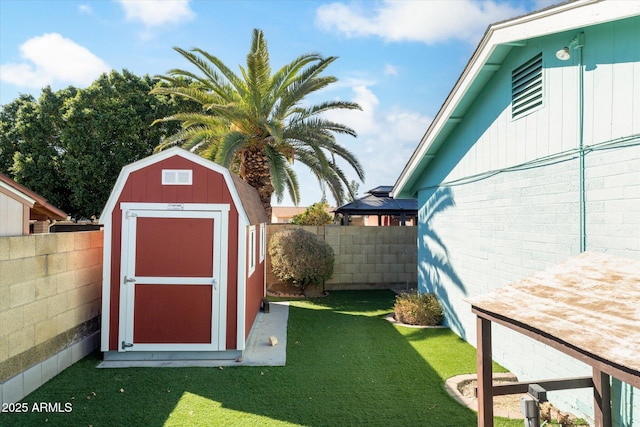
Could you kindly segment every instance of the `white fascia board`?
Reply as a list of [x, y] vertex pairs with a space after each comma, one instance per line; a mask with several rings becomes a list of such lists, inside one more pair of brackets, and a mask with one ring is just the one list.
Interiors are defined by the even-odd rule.
[[441, 131], [478, 75], [497, 46], [520, 42], [539, 37], [640, 15], [640, 2], [624, 0], [584, 0], [562, 4], [507, 21], [491, 25], [488, 29], [473, 55], [407, 164], [401, 173], [391, 193], [392, 197], [396, 197], [401, 193], [410, 189], [405, 188], [418, 167]]
[[494, 33], [492, 43], [497, 44], [507, 43], [520, 40], [525, 40], [601, 24], [640, 15], [640, 2], [624, 0], [584, 0], [563, 4], [505, 22], [492, 25], [491, 28]]
[[23, 204], [27, 206], [32, 209], [35, 204], [36, 200], [32, 198], [11, 186], [5, 183], [0, 181], [0, 187], [4, 189], [8, 193], [15, 197], [15, 199]]
[[392, 190], [391, 196], [395, 198], [403, 191], [411, 176], [415, 173], [418, 166], [431, 148], [435, 140], [440, 133], [466, 93], [470, 86], [478, 75], [487, 59], [493, 51], [495, 44], [490, 49], [481, 47], [487, 42], [486, 36], [482, 41], [471, 60], [447, 97], [443, 105], [432, 122], [409, 161], [403, 170]]

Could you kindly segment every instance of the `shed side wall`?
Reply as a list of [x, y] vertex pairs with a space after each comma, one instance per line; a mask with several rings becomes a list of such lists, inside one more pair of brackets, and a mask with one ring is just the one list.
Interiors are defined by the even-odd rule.
[[260, 225], [256, 225], [256, 242], [254, 254], [250, 253], [250, 246], [248, 240], [246, 245], [247, 251], [247, 266], [249, 263], [249, 257], [255, 257], [255, 269], [251, 275], [247, 278], [246, 299], [245, 328], [245, 338], [247, 338], [251, 330], [251, 328], [260, 309], [261, 301], [265, 295], [265, 273], [266, 253], [264, 259], [260, 261], [260, 250], [261, 240]]

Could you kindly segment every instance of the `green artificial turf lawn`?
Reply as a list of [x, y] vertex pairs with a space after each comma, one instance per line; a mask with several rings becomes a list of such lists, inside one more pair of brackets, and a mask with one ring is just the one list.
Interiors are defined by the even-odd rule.
[[[288, 331], [287, 365], [283, 367], [155, 368], [95, 369], [101, 355], [95, 354], [80, 361], [25, 398], [29, 407], [39, 402], [73, 403], [71, 413], [51, 413], [1, 414], [0, 421], [2, 426], [203, 426], [231, 425], [272, 426], [308, 425], [401, 426], [476, 426], [476, 414], [460, 405], [445, 393], [443, 385], [446, 378], [459, 374], [475, 372], [475, 349], [447, 329], [417, 329], [395, 326], [383, 319], [392, 309], [395, 296], [391, 291], [333, 291], [327, 298], [291, 302]], [[521, 426], [523, 421], [497, 419], [496, 426]], [[496, 365], [495, 370], [504, 370]]]

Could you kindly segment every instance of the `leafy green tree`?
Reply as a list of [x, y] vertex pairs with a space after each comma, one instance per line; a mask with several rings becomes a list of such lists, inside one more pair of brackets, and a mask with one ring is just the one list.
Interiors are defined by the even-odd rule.
[[3, 148], [13, 146], [13, 152], [11, 166], [3, 155], [2, 166], [13, 179], [31, 189], [44, 197], [53, 204], [64, 208], [68, 206], [68, 194], [63, 183], [61, 167], [61, 162], [65, 151], [60, 140], [60, 134], [63, 123], [61, 112], [61, 107], [69, 97], [73, 96], [75, 89], [70, 88], [54, 93], [50, 88], [46, 86], [37, 102], [31, 96], [22, 96], [3, 108], [1, 126], [3, 131]]
[[328, 101], [313, 106], [305, 102], [305, 98], [335, 82], [336, 77], [320, 75], [337, 57], [324, 57], [314, 53], [301, 55], [274, 73], [271, 69], [267, 44], [262, 31], [255, 29], [253, 33], [251, 47], [246, 59], [246, 67], [240, 67], [240, 76], [233, 72], [217, 57], [200, 49], [188, 51], [178, 48], [174, 49], [198, 69], [197, 73], [179, 69], [170, 70], [167, 76], [159, 77], [170, 86], [155, 88], [151, 93], [178, 95], [201, 104], [202, 110], [196, 113], [183, 112], [166, 117], [158, 122], [177, 121], [182, 123], [181, 131], [161, 143], [156, 150], [179, 144], [233, 170], [257, 190], [269, 217], [271, 213], [271, 196], [275, 192], [278, 202], [282, 200], [285, 189], [296, 205], [300, 199], [297, 177], [291, 166], [295, 159], [307, 166], [323, 186], [327, 186], [338, 204], [343, 201], [345, 189], [349, 189], [347, 176], [335, 161], [337, 156], [355, 170], [360, 179], [364, 179], [364, 171], [354, 155], [335, 141], [335, 134], [357, 135], [353, 129], [322, 117], [324, 112], [339, 109], [360, 109], [359, 104], [342, 101]]
[[319, 202], [310, 206], [302, 213], [294, 216], [291, 221], [292, 224], [301, 225], [313, 225], [317, 226], [329, 224], [333, 223], [333, 218], [328, 212], [329, 206], [327, 202]]
[[31, 95], [23, 95], [7, 104], [3, 105], [0, 111], [0, 172], [11, 176], [10, 170], [13, 165], [15, 152], [18, 152], [20, 143], [23, 139], [18, 124], [20, 112], [28, 106], [31, 106], [37, 102]]
[[139, 77], [125, 70], [121, 73], [113, 71], [100, 77], [89, 87], [78, 92], [76, 96], [67, 102], [64, 115], [66, 125], [62, 133], [65, 144], [66, 154], [64, 164], [65, 180], [71, 191], [70, 209], [75, 215], [84, 216], [99, 215], [123, 166], [151, 154], [154, 147], [159, 144], [167, 130], [167, 126], [154, 127], [150, 125], [159, 115], [170, 111], [156, 97], [147, 95], [156, 83], [148, 76]]
[[166, 95], [149, 95], [150, 91], [161, 82], [148, 76], [140, 77], [125, 70], [121, 73], [115, 71], [101, 76], [87, 89], [68, 88], [54, 93], [47, 86], [37, 102], [31, 97], [23, 96], [3, 106], [0, 115], [0, 171], [47, 198], [50, 202], [77, 218], [99, 215], [123, 166], [151, 154], [154, 148], [168, 135], [176, 133], [180, 127], [179, 123], [163, 123], [158, 126], [151, 126], [156, 118], [196, 108], [190, 101]]

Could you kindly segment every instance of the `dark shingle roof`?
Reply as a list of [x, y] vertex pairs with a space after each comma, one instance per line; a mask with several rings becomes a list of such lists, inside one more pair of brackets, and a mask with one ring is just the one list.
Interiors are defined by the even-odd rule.
[[406, 215], [417, 215], [418, 206], [417, 199], [395, 199], [389, 196], [393, 186], [380, 186], [368, 191], [366, 196], [342, 206], [335, 210], [336, 213], [366, 215], [399, 215], [403, 213]]
[[267, 223], [268, 221], [267, 215], [261, 202], [257, 190], [237, 175], [233, 173], [230, 173], [235, 187], [241, 200], [241, 202], [248, 217], [250, 224], [254, 224]]

